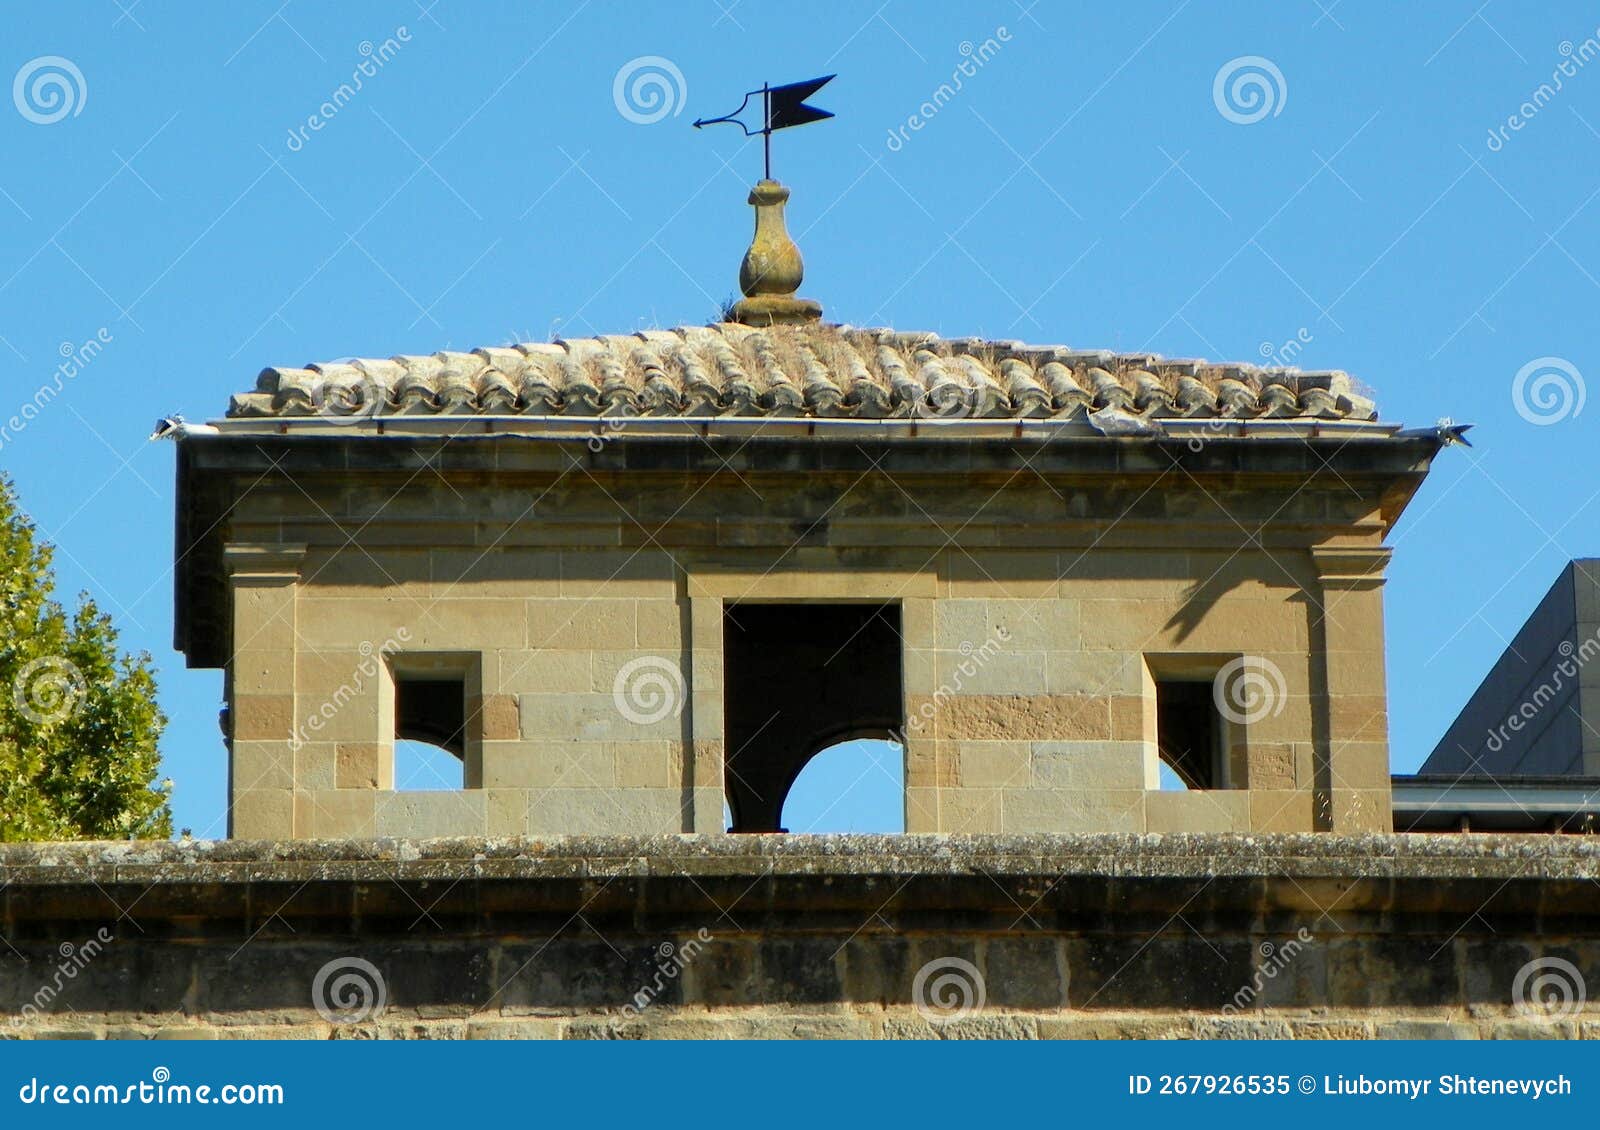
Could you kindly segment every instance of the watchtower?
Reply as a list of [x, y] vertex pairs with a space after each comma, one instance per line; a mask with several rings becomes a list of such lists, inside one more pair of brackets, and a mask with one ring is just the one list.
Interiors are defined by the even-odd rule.
[[[225, 669], [233, 836], [267, 838], [393, 835], [724, 832], [779, 830], [787, 788], [817, 750], [847, 737], [890, 737], [903, 748], [908, 832], [1386, 831], [1390, 823], [1381, 596], [1389, 534], [1441, 443], [1386, 422], [1347, 375], [833, 325], [798, 292], [803, 270], [782, 218], [788, 190], [765, 180], [750, 195], [759, 215], [742, 301], [723, 324], [265, 370], [208, 434], [191, 434], [178, 449], [177, 644], [192, 665]], [[462, 789], [397, 791], [392, 761], [396, 739], [431, 740], [462, 760]], [[1185, 789], [1158, 788], [1163, 762]]]

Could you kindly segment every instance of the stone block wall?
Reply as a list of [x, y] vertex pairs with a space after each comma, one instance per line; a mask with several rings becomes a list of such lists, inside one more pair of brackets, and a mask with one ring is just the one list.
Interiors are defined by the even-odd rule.
[[[1381, 607], [1375, 587], [1320, 603], [1321, 582], [1310, 555], [1120, 550], [1096, 553], [1008, 555], [957, 567], [936, 607], [935, 694], [910, 700], [912, 723], [932, 737], [935, 762], [928, 791], [912, 798], [935, 813], [928, 830], [1032, 832], [1091, 829], [1113, 831], [1298, 831], [1333, 825], [1329, 792], [1341, 792], [1354, 811], [1343, 827], [1379, 827], [1387, 806]], [[1159, 791], [1154, 684], [1167, 677], [1211, 683], [1234, 716], [1220, 718], [1228, 777], [1207, 790]], [[1323, 641], [1331, 626], [1355, 653], [1335, 705], [1351, 723], [1340, 746], [1339, 778], [1318, 780], [1317, 734], [1330, 724], [1321, 687]]]
[[[589, 473], [579, 477], [416, 476], [397, 492], [386, 477], [266, 481], [236, 505], [226, 528], [233, 656], [228, 673], [232, 754], [232, 835], [238, 838], [721, 832], [723, 825], [723, 611], [737, 602], [879, 602], [899, 609], [903, 687], [907, 832], [1371, 831], [1389, 826], [1381, 593], [1384, 525], [1371, 500], [1290, 487], [1242, 491], [1224, 507], [1208, 490], [1168, 487], [1154, 500], [1121, 482], [1063, 489], [1047, 482], [1011, 483], [997, 509], [994, 484], [857, 476], [657, 477]], [[1203, 791], [1158, 790], [1155, 687], [1164, 678], [1209, 681], [1233, 668], [1245, 682], [1227, 687], [1244, 718], [1225, 722], [1226, 779]], [[393, 779], [397, 679], [445, 675], [461, 679], [465, 699], [464, 790], [410, 791]]]
[[1600, 941], [1593, 892], [1600, 877], [1600, 850], [1585, 836], [1214, 835], [687, 837], [253, 843], [0, 845], [0, 1038], [1257, 1038], [1600, 1038], [1594, 979], [1600, 976]]
[[[694, 798], [686, 793], [685, 646], [680, 582], [669, 559], [646, 557], [625, 571], [624, 555], [521, 547], [467, 554], [391, 548], [379, 554], [348, 547], [273, 552], [299, 558], [298, 576], [284, 587], [277, 616], [293, 618], [293, 641], [275, 671], [251, 662], [253, 650], [241, 650], [234, 677], [234, 835], [242, 838], [467, 835], [578, 834], [627, 830], [690, 831]], [[394, 779], [396, 682], [408, 678], [459, 677], [466, 704], [464, 789], [428, 791]], [[238, 604], [241, 634], [260, 605], [247, 599]], [[701, 799], [720, 822], [720, 796]], [[284, 823], [288, 794], [292, 792], [292, 827]], [[269, 625], [262, 623], [246, 642], [262, 639]]]

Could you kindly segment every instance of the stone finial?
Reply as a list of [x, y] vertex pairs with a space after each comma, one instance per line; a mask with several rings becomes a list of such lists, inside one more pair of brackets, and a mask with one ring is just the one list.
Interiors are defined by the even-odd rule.
[[820, 321], [822, 309], [816, 301], [795, 297], [803, 278], [803, 261], [800, 251], [786, 230], [784, 209], [791, 192], [775, 180], [763, 179], [751, 191], [748, 201], [756, 211], [753, 239], [740, 267], [740, 287], [745, 297], [732, 307], [732, 320], [749, 325], [800, 324]]

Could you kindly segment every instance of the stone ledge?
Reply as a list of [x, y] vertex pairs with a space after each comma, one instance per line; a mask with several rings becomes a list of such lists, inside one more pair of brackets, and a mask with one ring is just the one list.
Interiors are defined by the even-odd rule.
[[413, 920], [420, 904], [461, 930], [495, 930], [513, 921], [531, 929], [578, 910], [672, 930], [732, 901], [765, 921], [824, 931], [887, 907], [900, 929], [936, 928], [942, 917], [958, 911], [973, 928], [1004, 930], [1023, 906], [1070, 923], [1122, 921], [1126, 930], [1180, 908], [1221, 921], [1244, 922], [1266, 913], [1319, 913], [1334, 905], [1357, 929], [1410, 929], [1439, 915], [1532, 916], [1546, 924], [1570, 920], [1585, 935], [1599, 916], [1588, 897], [1600, 875], [1600, 845], [1576, 836], [1101, 834], [1097, 835], [710, 836], [400, 839], [354, 841], [22, 844], [0, 846], [0, 927], [95, 917], [112, 900], [138, 900], [139, 919], [170, 919], [175, 930], [208, 932], [276, 914], [341, 932], [359, 920], [364, 931]]
[[[319, 1028], [311, 990], [326, 970], [359, 957], [380, 971], [390, 1008], [370, 1034], [389, 1036], [685, 1036], [944, 1037], [915, 1012], [919, 976], [943, 963], [974, 971], [987, 996], [970, 1034], [1011, 1038], [1116, 1036], [1574, 1035], [1596, 1022], [1593, 1006], [1553, 1026], [1533, 1026], [1515, 1010], [1517, 985], [1536, 960], [1558, 958], [1592, 980], [1600, 969], [1600, 906], [1593, 894], [1600, 847], [1587, 839], [1537, 836], [1218, 835], [718, 836], [12, 845], [0, 849], [0, 1034], [72, 1035], [155, 1034], [153, 1030]], [[68, 941], [92, 957], [55, 1001], [51, 979]]]
[[79, 842], [0, 844], [0, 877], [29, 884], [114, 879], [154, 883], [305, 878], [309, 870], [324, 879], [452, 875], [477, 879], [670, 874], [694, 864], [697, 874], [755, 877], [774, 874], [905, 875], [984, 873], [1154, 878], [1315, 876], [1329, 878], [1479, 878], [1600, 879], [1600, 838], [1499, 834], [1195, 834], [961, 835], [940, 834], [736, 836], [728, 835], [403, 838], [295, 841]]

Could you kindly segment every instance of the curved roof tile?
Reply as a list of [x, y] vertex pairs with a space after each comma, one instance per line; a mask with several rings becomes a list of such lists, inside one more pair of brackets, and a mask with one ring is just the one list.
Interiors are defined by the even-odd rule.
[[258, 377], [255, 391], [234, 396], [227, 412], [232, 419], [339, 414], [420, 414], [713, 416], [1068, 418], [1111, 406], [1157, 418], [1295, 418], [1375, 420], [1376, 408], [1341, 370], [1316, 372], [1037, 345], [829, 325], [755, 327], [725, 324], [385, 359], [351, 359], [297, 368], [267, 368]]

